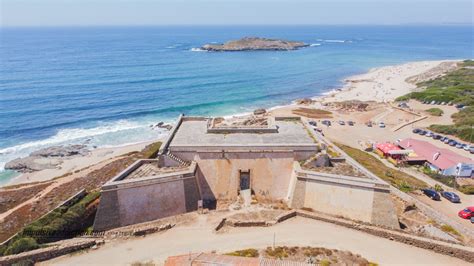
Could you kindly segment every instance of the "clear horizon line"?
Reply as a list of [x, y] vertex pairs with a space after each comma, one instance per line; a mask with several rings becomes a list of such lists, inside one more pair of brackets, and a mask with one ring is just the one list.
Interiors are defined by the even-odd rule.
[[457, 22], [451, 22], [449, 23], [401, 23], [373, 24], [366, 23], [334, 24], [264, 24], [76, 24], [54, 25], [0, 25], [0, 28], [52, 28], [81, 27], [238, 27], [247, 26], [251, 27], [262, 26], [271, 27], [269, 26], [280, 27], [315, 26], [385, 26], [470, 26], [474, 27], [473, 23]]

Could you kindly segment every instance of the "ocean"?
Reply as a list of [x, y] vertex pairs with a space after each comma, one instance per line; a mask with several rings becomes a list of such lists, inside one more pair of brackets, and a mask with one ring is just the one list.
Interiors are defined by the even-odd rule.
[[[190, 115], [221, 116], [249, 112], [257, 108], [287, 104], [298, 98], [316, 96], [341, 86], [345, 77], [366, 72], [370, 68], [422, 60], [457, 59], [473, 58], [473, 26], [257, 26], [197, 27], [191, 26], [151, 27], [69, 27], [47, 28], [0, 28], [0, 185], [5, 183], [17, 173], [3, 170], [5, 163], [43, 147], [71, 143], [87, 143], [91, 148], [117, 146], [155, 139], [166, 133], [151, 129], [150, 125], [161, 121], [173, 122], [181, 112]], [[310, 47], [292, 51], [227, 52], [216, 53], [199, 51], [198, 47], [208, 43], [219, 43], [246, 36], [252, 36], [287, 39], [309, 43]]]

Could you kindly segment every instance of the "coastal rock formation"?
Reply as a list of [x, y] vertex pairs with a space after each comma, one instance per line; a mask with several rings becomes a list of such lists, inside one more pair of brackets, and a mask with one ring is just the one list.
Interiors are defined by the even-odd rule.
[[168, 131], [172, 129], [173, 126], [171, 124], [167, 124], [161, 121], [162, 122], [160, 122], [155, 125], [151, 125], [149, 126], [153, 129], [155, 129], [159, 128], [168, 130]]
[[266, 110], [262, 108], [254, 110], [254, 115], [262, 115], [266, 114]]
[[66, 145], [64, 146], [54, 146], [46, 148], [36, 151], [32, 153], [28, 156], [23, 158], [17, 158], [5, 164], [5, 169], [17, 171], [23, 173], [27, 173], [36, 171], [40, 171], [46, 169], [53, 169], [59, 166], [63, 161], [62, 159], [71, 157], [76, 156], [86, 156], [89, 152], [86, 145]]
[[284, 40], [272, 39], [253, 37], [245, 37], [245, 38], [238, 40], [229, 41], [223, 44], [207, 44], [200, 48], [203, 50], [212, 51], [242, 51], [265, 50], [281, 51], [294, 50], [304, 47], [309, 45], [302, 42], [288, 41]]
[[78, 145], [56, 146], [49, 147], [47, 148], [41, 149], [30, 154], [30, 157], [66, 157], [80, 155], [87, 155], [89, 152], [85, 145], [82, 145], [78, 144]]
[[302, 98], [304, 99], [299, 99], [295, 101], [298, 105], [309, 105], [315, 102], [315, 101], [309, 98]]

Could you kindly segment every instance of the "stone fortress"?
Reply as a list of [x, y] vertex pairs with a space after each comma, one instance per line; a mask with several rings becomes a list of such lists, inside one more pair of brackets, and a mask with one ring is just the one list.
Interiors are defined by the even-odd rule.
[[243, 117], [223, 118], [190, 117], [181, 115], [164, 143], [155, 159], [139, 160], [103, 185], [101, 198], [94, 224], [94, 230], [100, 231], [172, 216], [205, 208], [214, 209], [222, 202], [236, 201], [240, 197], [247, 206], [251, 204], [252, 198], [258, 201], [283, 201], [291, 208], [305, 208], [329, 214], [392, 228], [399, 228], [397, 217], [390, 195], [390, 185], [374, 178], [358, 165], [345, 160], [343, 156], [332, 150], [331, 145], [321, 140], [321, 136], [316, 133], [306, 120], [298, 117], [273, 117], [263, 114]]

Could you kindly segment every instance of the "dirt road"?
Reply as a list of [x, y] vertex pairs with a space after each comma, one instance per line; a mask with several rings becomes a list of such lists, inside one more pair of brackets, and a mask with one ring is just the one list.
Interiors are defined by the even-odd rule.
[[[419, 264], [442, 265], [467, 265], [467, 263], [458, 259], [442, 255], [426, 250], [410, 246], [331, 224], [299, 217], [271, 227], [233, 228], [224, 233], [213, 233], [213, 225], [204, 221], [199, 221], [188, 226], [174, 228], [166, 232], [152, 235], [143, 238], [139, 238], [107, 244], [97, 250], [58, 258], [54, 260], [42, 263], [41, 265], [89, 265], [96, 264], [123, 265], [135, 262], [152, 261], [159, 264], [163, 263], [168, 256], [193, 252], [208, 251], [226, 252], [234, 250], [253, 247], [260, 248], [271, 246], [275, 234], [276, 245], [290, 245], [322, 247], [350, 251], [361, 255], [371, 261], [384, 265], [410, 265]], [[203, 215], [200, 219], [208, 219]]]

